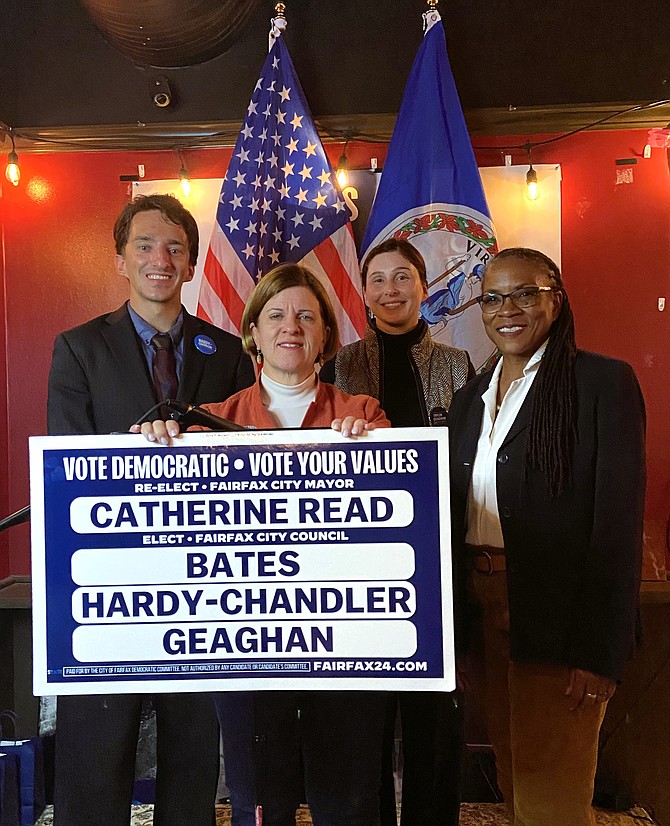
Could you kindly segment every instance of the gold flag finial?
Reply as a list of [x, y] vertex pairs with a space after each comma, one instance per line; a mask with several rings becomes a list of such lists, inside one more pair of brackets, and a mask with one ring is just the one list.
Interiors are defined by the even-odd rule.
[[286, 8], [286, 4], [282, 2], [275, 3], [275, 17], [271, 19], [271, 26], [269, 36], [269, 51], [273, 48], [277, 38], [287, 29], [287, 20], [285, 14]]
[[427, 0], [427, 4], [430, 9], [432, 10], [436, 10], [436, 8], [439, 2], [439, 0]]

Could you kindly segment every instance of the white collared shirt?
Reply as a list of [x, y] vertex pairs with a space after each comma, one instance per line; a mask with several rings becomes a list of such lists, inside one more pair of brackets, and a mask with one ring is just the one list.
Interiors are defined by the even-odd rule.
[[504, 543], [498, 509], [496, 477], [497, 469], [497, 455], [522, 406], [536, 376], [548, 342], [546, 340], [529, 360], [524, 369], [522, 377], [513, 381], [507, 391], [496, 417], [498, 386], [503, 362], [502, 357], [498, 362], [487, 390], [482, 395], [484, 406], [481, 429], [474, 462], [468, 502], [466, 543], [474, 545], [485, 545], [502, 548]]

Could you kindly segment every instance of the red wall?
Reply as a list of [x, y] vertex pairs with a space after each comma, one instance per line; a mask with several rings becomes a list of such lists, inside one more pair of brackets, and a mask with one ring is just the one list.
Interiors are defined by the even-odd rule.
[[[0, 477], [4, 476], [6, 472], [6, 458], [8, 451], [7, 415], [6, 368], [5, 349], [4, 344], [6, 340], [5, 313], [5, 291], [4, 240], [4, 223], [3, 219], [4, 201], [0, 196], [0, 276], [2, 287], [0, 291], [0, 361]], [[9, 537], [7, 532], [0, 534], [0, 581], [9, 575]], [[8, 487], [4, 480], [0, 478], [0, 518], [9, 513]]]
[[[647, 518], [666, 526], [670, 510], [670, 277], [670, 178], [665, 151], [654, 149], [650, 159], [641, 158], [647, 135], [644, 131], [621, 131], [581, 133], [568, 139], [532, 150], [534, 163], [560, 163], [562, 171], [562, 270], [575, 315], [578, 345], [584, 348], [624, 359], [633, 365], [645, 396], [648, 418], [648, 473]], [[632, 184], [616, 184], [617, 171], [629, 168], [634, 173]], [[500, 163], [494, 152], [477, 151], [480, 165]], [[516, 144], [527, 141], [529, 136], [505, 137], [499, 143]], [[616, 166], [617, 159], [638, 158], [635, 166]], [[663, 313], [657, 310], [658, 298], [664, 296], [669, 304]], [[474, 142], [490, 146], [496, 142], [488, 139]]]
[[[6, 298], [6, 333], [3, 337], [2, 357], [7, 356], [7, 389], [0, 400], [0, 427], [8, 426], [10, 437], [7, 451], [2, 451], [0, 474], [0, 516], [28, 504], [28, 436], [46, 433], [46, 390], [53, 341], [57, 333], [120, 305], [127, 297], [127, 284], [116, 275], [112, 265], [113, 241], [111, 232], [116, 215], [128, 198], [128, 184], [119, 182], [120, 175], [137, 173], [137, 163], [145, 163], [147, 175], [155, 178], [176, 177], [178, 163], [175, 153], [82, 153], [21, 156], [21, 184], [15, 188], [3, 181], [1, 221], [5, 242], [4, 290]], [[23, 574], [29, 573], [29, 531], [26, 525], [8, 530], [0, 540], [0, 577], [8, 573]], [[198, 152], [197, 174], [204, 176], [221, 175], [229, 156], [229, 152]], [[2, 408], [6, 402], [9, 414]]]
[[[0, 516], [28, 503], [27, 436], [45, 433], [46, 388], [53, 339], [58, 332], [118, 306], [127, 297], [126, 283], [115, 275], [112, 264], [113, 246], [111, 231], [116, 214], [128, 197], [127, 185], [119, 183], [119, 175], [136, 173], [137, 164], [144, 163], [148, 179], [175, 178], [179, 166], [174, 152], [127, 152], [22, 155], [22, 184], [16, 189], [3, 182], [0, 217], [4, 246], [3, 297], [0, 293], [0, 389], [0, 431], [6, 448], [0, 457]], [[670, 508], [670, 428], [667, 423], [670, 400], [670, 307], [661, 314], [656, 309], [659, 296], [670, 298], [670, 182], [665, 154], [659, 150], [633, 167], [634, 183], [616, 186], [616, 158], [630, 158], [642, 151], [647, 134], [636, 130], [581, 134], [533, 152], [533, 162], [562, 164], [563, 271], [576, 316], [579, 346], [627, 359], [635, 368], [647, 401], [649, 421], [649, 474], [648, 515], [654, 524], [665, 526]], [[7, 531], [0, 539], [0, 576], [29, 573], [28, 528], [24, 526]], [[222, 176], [231, 150], [202, 150], [187, 152], [188, 166], [193, 178]], [[378, 145], [350, 144], [347, 150], [352, 166], [363, 167], [373, 155], [382, 163], [386, 148]], [[500, 153], [477, 151], [479, 163], [492, 165], [500, 162]], [[530, 137], [498, 139], [501, 144], [523, 143]], [[342, 147], [331, 146], [328, 152], [335, 163]], [[477, 141], [490, 147], [496, 139]], [[7, 429], [12, 439], [4, 442]]]

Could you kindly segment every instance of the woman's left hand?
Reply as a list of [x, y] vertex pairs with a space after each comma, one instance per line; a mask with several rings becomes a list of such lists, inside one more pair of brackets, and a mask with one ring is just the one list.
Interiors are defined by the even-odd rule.
[[132, 433], [141, 433], [149, 442], [160, 443], [161, 445], [168, 446], [172, 444], [173, 439], [181, 437], [179, 424], [173, 419], [165, 421], [161, 420], [156, 420], [152, 422], [144, 422], [141, 426], [136, 424], [132, 425], [129, 430]]
[[611, 698], [616, 689], [616, 683], [610, 678], [581, 669], [573, 668], [570, 672], [569, 682], [565, 692], [566, 696], [570, 696], [573, 700], [569, 710], [573, 711], [581, 707], [589, 707], [606, 702]]
[[333, 420], [331, 427], [334, 431], [341, 432], [344, 437], [357, 436], [364, 436], [366, 433], [375, 429], [375, 424], [364, 419], [351, 416]]

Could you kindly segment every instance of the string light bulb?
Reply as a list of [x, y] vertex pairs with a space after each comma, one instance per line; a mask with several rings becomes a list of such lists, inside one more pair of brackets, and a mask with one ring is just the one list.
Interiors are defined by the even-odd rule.
[[346, 144], [343, 151], [339, 159], [337, 167], [336, 176], [340, 188], [343, 189], [348, 185], [348, 159], [346, 153]]
[[6, 179], [14, 186], [18, 186], [20, 179], [20, 170], [18, 160], [18, 156], [15, 150], [15, 145], [13, 136], [10, 131], [8, 134], [12, 144], [12, 149], [8, 154], [5, 175]]
[[191, 191], [191, 183], [188, 171], [185, 167], [181, 167], [179, 175], [180, 181], [180, 185], [183, 193], [185, 197], [189, 198]]
[[539, 187], [537, 174], [531, 163], [526, 175], [526, 195], [529, 200], [534, 201], [539, 197]]
[[183, 156], [180, 150], [176, 150], [181, 163], [181, 167], [179, 173], [180, 184], [184, 197], [189, 198], [191, 191], [191, 184], [190, 175], [185, 163]]

